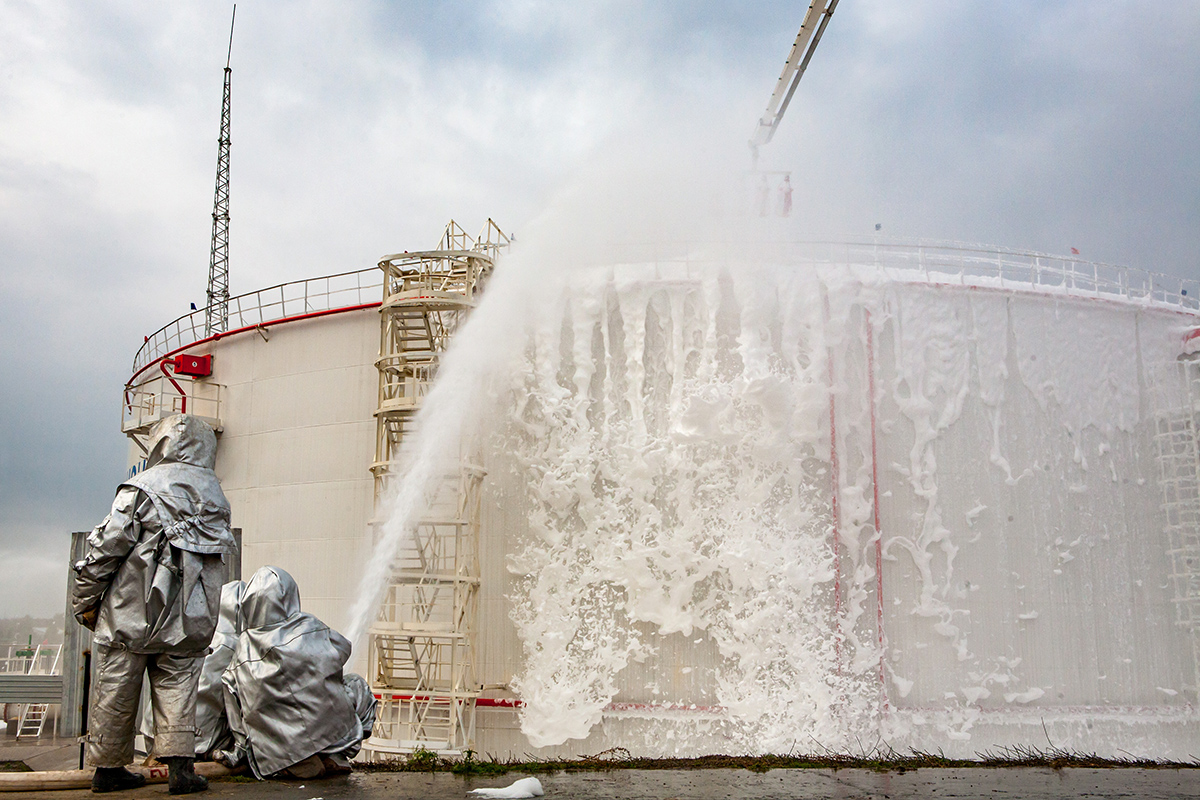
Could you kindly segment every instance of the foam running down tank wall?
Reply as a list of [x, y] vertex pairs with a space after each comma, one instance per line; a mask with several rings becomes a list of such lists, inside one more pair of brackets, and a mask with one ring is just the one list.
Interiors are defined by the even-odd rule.
[[[1099, 270], [1047, 259], [917, 248], [861, 250], [808, 247], [754, 257], [705, 256], [575, 269], [562, 283], [542, 284], [511, 361], [490, 365], [495, 404], [477, 420], [486, 463], [481, 640], [485, 683], [508, 683], [521, 708], [481, 711], [478, 748], [484, 752], [578, 753], [618, 746], [649, 755], [914, 747], [963, 755], [1010, 743], [1186, 759], [1197, 747], [1195, 634], [1185, 616], [1190, 584], [1164, 497], [1161, 419], [1190, 413], [1183, 438], [1196, 436], [1179, 358], [1197, 318], [1187, 294], [1149, 296], [1128, 280], [1106, 284]], [[495, 336], [483, 326], [462, 336]]]

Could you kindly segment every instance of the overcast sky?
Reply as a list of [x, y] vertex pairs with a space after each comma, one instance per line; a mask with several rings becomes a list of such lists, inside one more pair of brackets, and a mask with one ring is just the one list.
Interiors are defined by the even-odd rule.
[[[601, 170], [645, 174], [644, 185], [625, 188], [661, 203], [695, 190], [686, 173], [732, 173], [750, 166], [746, 146], [806, 10], [807, 2], [585, 2], [298, 2], [242, 1], [233, 46], [231, 290], [237, 294], [288, 280], [369, 267], [384, 253], [432, 246], [452, 216], [474, 231], [489, 216], [518, 233]], [[204, 300], [221, 89], [231, 5], [211, 0], [105, 2], [101, 0], [0, 1], [0, 616], [61, 610], [68, 531], [88, 529], [103, 517], [125, 469], [126, 444], [119, 430], [120, 390], [142, 337]], [[880, 222], [886, 235], [976, 241], [1064, 254], [1076, 246], [1086, 258], [1200, 278], [1200, 2], [842, 0], [763, 165], [792, 171], [798, 194], [790, 231], [805, 236], [863, 235]]]

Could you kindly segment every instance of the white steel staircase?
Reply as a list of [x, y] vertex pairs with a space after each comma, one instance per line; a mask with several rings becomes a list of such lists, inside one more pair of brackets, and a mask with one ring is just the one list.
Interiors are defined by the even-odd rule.
[[[457, 468], [448, 472], [431, 490], [429, 512], [395, 556], [380, 613], [369, 631], [369, 681], [380, 702], [375, 732], [364, 744], [370, 755], [410, 753], [420, 749], [443, 753], [461, 753], [471, 746], [474, 734], [474, 707], [480, 689], [474, 671], [479, 567], [479, 489], [484, 473], [465, 456]], [[384, 272], [380, 354], [376, 364], [380, 374], [376, 456], [374, 461], [376, 523], [380, 523], [389, 486], [401, 467], [401, 447], [430, 388], [450, 338], [476, 303], [477, 296], [493, 270], [495, 254], [509, 241], [490, 219], [477, 241], [451, 220], [435, 250], [386, 256], [379, 265]]]

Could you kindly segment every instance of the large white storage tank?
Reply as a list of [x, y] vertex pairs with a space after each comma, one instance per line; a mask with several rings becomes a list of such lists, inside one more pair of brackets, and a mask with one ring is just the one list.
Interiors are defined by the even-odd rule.
[[[1196, 480], [1196, 395], [1188, 395], [1187, 337], [1199, 324], [1196, 286], [1130, 270], [995, 249], [870, 243], [740, 248], [734, 256], [707, 249], [571, 272], [569, 280], [534, 275], [528, 287], [541, 305], [513, 312], [523, 330], [508, 359], [492, 364], [488, 398], [472, 405], [484, 466], [476, 684], [482, 686], [473, 736], [478, 753], [571, 755], [617, 747], [648, 755], [910, 746], [959, 756], [1010, 744], [1188, 759], [1200, 745], [1193, 609], [1200, 503]], [[244, 536], [244, 570], [275, 562], [298, 577], [307, 609], [343, 627], [366, 562], [376, 424], [379, 278], [371, 270], [271, 290], [294, 296], [325, 280], [339, 289], [275, 311], [259, 292], [260, 319], [240, 318], [242, 331], [185, 349], [215, 355], [214, 374], [194, 384], [193, 414], [219, 391], [222, 435], [218, 469]], [[137, 366], [203, 338], [186, 318], [151, 340]], [[454, 346], [469, 347], [498, 332], [468, 325]], [[159, 377], [142, 395], [172, 392]], [[140, 405], [127, 391], [127, 416]]]
[[[963, 756], [1011, 745], [1186, 759], [1200, 747], [1195, 622], [1200, 600], [1200, 507], [1196, 429], [1197, 283], [1048, 256], [969, 247], [862, 242], [684, 250], [579, 269], [538, 270], [511, 297], [529, 297], [529, 305], [493, 327], [462, 331], [460, 345], [479, 347], [507, 323], [524, 327], [509, 361], [497, 363], [479, 428], [488, 454], [483, 549], [488, 679], [516, 687], [523, 735], [546, 756], [616, 748], [655, 755], [909, 747]], [[519, 737], [503, 750], [525, 752]]]
[[[246, 577], [263, 564], [279, 565], [292, 573], [300, 585], [305, 609], [339, 629], [346, 625], [346, 612], [356, 592], [373, 503], [373, 483], [369, 469], [374, 453], [378, 377], [374, 367], [379, 341], [380, 272], [376, 268], [276, 286], [230, 299], [228, 332], [205, 336], [203, 309], [174, 321], [148, 337], [135, 359], [132, 387], [125, 390], [124, 430], [143, 430], [152, 420], [183, 410], [210, 419], [220, 430], [216, 469], [231, 505], [234, 526], [242, 530], [242, 570]], [[168, 366], [178, 389], [159, 364], [186, 355], [212, 355], [212, 375], [192, 381]], [[137, 469], [144, 454], [131, 442], [130, 469]]]

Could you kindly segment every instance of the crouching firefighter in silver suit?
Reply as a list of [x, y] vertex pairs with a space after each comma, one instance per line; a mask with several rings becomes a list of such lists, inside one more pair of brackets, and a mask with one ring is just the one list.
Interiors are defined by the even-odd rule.
[[238, 642], [222, 678], [226, 711], [235, 746], [229, 751], [214, 753], [213, 759], [232, 767], [246, 761], [257, 779], [274, 776], [307, 779], [350, 772], [350, 762], [374, 727], [377, 702], [362, 677], [342, 670], [351, 654], [351, 643], [316, 617], [302, 611], [298, 586], [290, 574], [278, 567], [264, 566], [257, 570], [246, 585], [241, 600]]
[[194, 772], [196, 699], [201, 664], [217, 623], [225, 558], [236, 548], [230, 529], [230, 507], [214, 473], [216, 439], [212, 429], [199, 418], [177, 414], [158, 423], [152, 430], [146, 468], [120, 485], [109, 516], [89, 535], [84, 559], [74, 566], [78, 575], [72, 600], [75, 617], [94, 633], [88, 754], [96, 769], [92, 787], [96, 793], [138, 787], [146, 779], [123, 768], [133, 760], [133, 739], [143, 675], [148, 675], [154, 715], [154, 755], [169, 766], [169, 793], [182, 794], [206, 790], [208, 781]]

